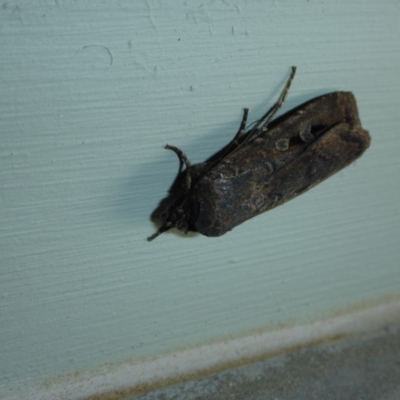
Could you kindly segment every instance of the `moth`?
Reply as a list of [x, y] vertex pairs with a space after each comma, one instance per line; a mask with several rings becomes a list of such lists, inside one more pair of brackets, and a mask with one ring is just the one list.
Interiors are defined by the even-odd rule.
[[210, 237], [219, 237], [245, 221], [280, 205], [307, 191], [351, 163], [363, 154], [370, 144], [370, 134], [361, 126], [355, 98], [352, 92], [336, 91], [313, 99], [299, 106], [277, 119], [272, 120], [285, 101], [297, 67], [292, 67], [290, 76], [275, 104], [251, 128], [245, 129], [249, 110], [245, 108], [239, 129], [232, 141], [214, 156], [202, 163], [191, 165], [185, 154], [177, 147], [168, 145], [164, 147], [175, 152], [180, 162], [180, 171], [167, 199], [164, 200], [153, 214], [154, 219], [161, 219], [162, 224], [156, 233], [148, 237], [149, 242], [172, 228], [177, 228], [186, 233], [190, 231], [197, 232]]

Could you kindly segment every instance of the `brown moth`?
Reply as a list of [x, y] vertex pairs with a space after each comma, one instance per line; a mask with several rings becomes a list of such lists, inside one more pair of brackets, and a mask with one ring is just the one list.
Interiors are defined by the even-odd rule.
[[313, 99], [290, 111], [276, 120], [271, 121], [284, 102], [297, 67], [292, 67], [292, 72], [278, 100], [264, 116], [251, 128], [246, 130], [248, 109], [244, 109], [243, 117], [239, 130], [231, 142], [223, 149], [207, 161], [192, 166], [182, 151], [176, 147], [167, 145], [165, 148], [175, 152], [185, 170], [179, 173], [168, 198], [164, 200], [153, 214], [154, 219], [161, 219], [163, 225], [147, 239], [150, 241], [171, 228], [177, 228], [186, 233], [190, 231], [197, 232], [210, 237], [220, 236], [247, 220], [284, 203], [305, 192], [356, 160], [370, 145], [370, 137], [368, 132], [362, 128], [354, 95], [350, 92], [333, 92]]

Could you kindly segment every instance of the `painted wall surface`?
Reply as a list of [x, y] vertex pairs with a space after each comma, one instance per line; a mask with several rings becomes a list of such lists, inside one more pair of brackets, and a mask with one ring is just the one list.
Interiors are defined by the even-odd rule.
[[[372, 1], [143, 1], [9, 1], [0, 5], [0, 136], [0, 395], [20, 395], [48, 379], [127, 361], [133, 362], [169, 352], [286, 323], [304, 322], [365, 302], [373, 302], [400, 294], [400, 210], [399, 206], [400, 98], [400, 2], [396, 0]], [[179, 167], [175, 154], [162, 149], [166, 142], [181, 147], [192, 162], [201, 162], [230, 140], [240, 124], [243, 107], [250, 107], [250, 122], [258, 118], [275, 100], [293, 64], [299, 69], [283, 112], [315, 96], [334, 90], [352, 90], [356, 95], [363, 126], [371, 132], [372, 146], [358, 162], [298, 199], [246, 223], [221, 238], [187, 237], [171, 231], [149, 244], [145, 238], [156, 230], [148, 217], [166, 193]]]

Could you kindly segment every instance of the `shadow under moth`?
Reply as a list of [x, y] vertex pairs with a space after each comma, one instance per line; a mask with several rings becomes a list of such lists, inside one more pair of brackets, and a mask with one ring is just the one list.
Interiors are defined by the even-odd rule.
[[168, 145], [164, 147], [175, 152], [180, 162], [180, 169], [167, 198], [162, 201], [152, 215], [152, 220], [161, 220], [162, 224], [156, 233], [148, 237], [149, 242], [172, 228], [177, 228], [186, 233], [191, 231], [212, 237], [220, 236], [247, 220], [284, 203], [305, 192], [351, 163], [363, 154], [370, 144], [370, 134], [361, 126], [355, 98], [352, 92], [337, 91], [312, 99], [273, 121], [274, 116], [283, 105], [296, 71], [296, 67], [292, 67], [291, 74], [276, 103], [251, 128], [246, 129], [248, 109], [244, 109], [243, 117], [238, 131], [231, 142], [209, 159], [202, 163], [191, 165], [184, 153], [176, 147]]

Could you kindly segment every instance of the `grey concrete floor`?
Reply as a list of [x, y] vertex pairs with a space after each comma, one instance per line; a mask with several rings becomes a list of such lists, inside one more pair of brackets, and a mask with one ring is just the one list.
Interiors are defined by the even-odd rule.
[[311, 346], [283, 355], [224, 371], [202, 378], [151, 391], [141, 395], [129, 398], [133, 400], [247, 400], [395, 400], [400, 400], [400, 325], [363, 336], [330, 343]]

